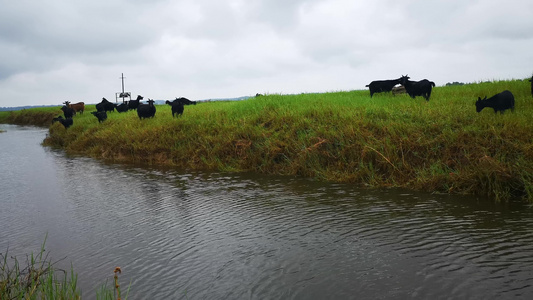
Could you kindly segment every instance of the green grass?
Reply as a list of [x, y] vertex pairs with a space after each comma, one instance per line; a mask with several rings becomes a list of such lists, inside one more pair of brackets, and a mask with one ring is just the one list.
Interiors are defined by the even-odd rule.
[[[55, 266], [57, 262], [52, 262], [45, 250], [45, 246], [47, 237], [46, 235], [40, 250], [37, 254], [32, 253], [26, 257], [26, 263], [21, 263], [16, 257], [9, 255], [8, 250], [4, 253], [0, 253], [0, 299], [20, 299], [31, 300], [36, 299], [64, 300], [82, 299], [82, 293], [77, 284], [77, 275], [74, 271], [72, 265], [70, 271], [60, 269]], [[114, 285], [110, 287], [103, 283], [96, 292], [96, 299], [109, 300], [116, 300], [127, 299], [129, 292], [129, 286], [125, 298], [121, 298], [121, 292], [118, 276], [121, 272], [120, 268], [116, 267], [114, 273]]]
[[35, 255], [32, 253], [28, 256], [25, 264], [21, 264], [16, 257], [9, 256], [6, 250], [5, 254], [0, 253], [0, 299], [81, 299], [81, 292], [77, 286], [77, 275], [73, 272], [72, 267], [70, 272], [56, 268], [45, 252], [44, 247], [44, 241], [39, 253]]
[[[371, 99], [368, 91], [355, 91], [292, 95], [267, 95], [243, 101], [200, 103], [194, 106], [186, 106], [183, 117], [173, 119], [168, 105], [157, 106], [156, 118], [139, 121], [134, 111], [121, 114], [112, 112], [102, 125], [89, 113], [74, 118], [74, 125], [66, 131], [60, 124], [54, 124], [43, 144], [65, 149], [69, 153], [75, 153], [113, 161], [177, 166], [182, 168], [233, 171], [253, 171], [269, 174], [296, 175], [336, 182], [346, 182], [373, 187], [404, 187], [423, 191], [482, 195], [498, 200], [517, 198], [533, 201], [533, 103], [527, 79], [434, 88], [429, 103], [420, 97], [412, 99], [405, 95], [377, 94]], [[512, 90], [516, 100], [516, 110], [496, 115], [490, 107], [476, 114], [474, 102], [478, 97], [491, 96], [505, 89]], [[89, 106], [86, 111], [95, 110]]]
[[59, 106], [57, 107], [45, 107], [30, 109], [25, 109], [17, 111], [0, 111], [0, 123], [7, 123], [21, 125], [49, 126], [53, 118], [63, 113], [62, 112]]

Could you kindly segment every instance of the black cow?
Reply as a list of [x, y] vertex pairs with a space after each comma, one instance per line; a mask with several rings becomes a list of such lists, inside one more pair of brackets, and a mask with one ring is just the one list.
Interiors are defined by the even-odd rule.
[[116, 107], [117, 112], [122, 113], [122, 112], [126, 112], [130, 109], [129, 108], [127, 101], [125, 103], [119, 104], [115, 104], [115, 109]]
[[399, 79], [391, 80], [383, 80], [373, 81], [368, 85], [365, 86], [369, 87], [370, 93], [371, 98], [375, 93], [388, 92], [392, 91], [392, 88], [398, 84], [400, 84], [400, 77]]
[[148, 100], [148, 104], [142, 104], [141, 102], [137, 108], [137, 112], [139, 119], [150, 118], [154, 117], [156, 112], [156, 109], [154, 105], [154, 100], [150, 99]]
[[52, 124], [56, 122], [60, 122], [65, 128], [66, 129], [73, 125], [73, 119], [71, 118], [64, 119], [62, 116], [58, 116], [58, 117], [52, 119]]
[[143, 97], [140, 95], [138, 95], [136, 100], [130, 100], [128, 103], [129, 110], [130, 109], [135, 110], [137, 109], [139, 105], [141, 100], [143, 100]]
[[106, 120], [107, 119], [107, 115], [106, 111], [98, 111], [94, 112], [94, 111], [90, 113], [92, 114], [98, 119], [99, 123], [100, 123]]
[[177, 101], [181, 103], [183, 105], [196, 105], [196, 102], [183, 97], [179, 97], [181, 98], [177, 98], [173, 101], [171, 102], [175, 102]]
[[177, 113], [178, 117], [182, 115], [184, 110], [184, 106], [183, 103], [176, 98], [176, 100], [172, 101], [167, 100], [166, 103], [167, 104], [171, 106], [172, 114], [173, 118]]
[[501, 115], [506, 109], [510, 109], [514, 112], [515, 100], [513, 94], [508, 90], [506, 90], [493, 96], [488, 99], [485, 95], [484, 100], [479, 97], [475, 104], [476, 106], [476, 111], [479, 113], [483, 108], [488, 107], [493, 108], [495, 113], [500, 112]]
[[115, 110], [115, 107], [113, 103], [109, 102], [106, 98], [102, 98], [102, 101], [98, 104], [96, 104], [96, 108], [98, 112], [104, 111], [105, 112], [110, 112]]
[[435, 83], [426, 79], [419, 81], [410, 81], [408, 76], [406, 75], [400, 78], [400, 84], [404, 86], [406, 90], [410, 97], [414, 99], [417, 96], [423, 96], [428, 102], [431, 95], [432, 87], [435, 87]]
[[75, 114], [75, 110], [65, 105], [61, 107], [61, 109], [63, 112], [66, 119], [72, 118]]

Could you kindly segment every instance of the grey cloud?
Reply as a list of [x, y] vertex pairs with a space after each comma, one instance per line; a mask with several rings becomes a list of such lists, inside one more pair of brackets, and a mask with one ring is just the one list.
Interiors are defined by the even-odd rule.
[[[263, 27], [272, 29], [280, 34], [284, 34], [299, 24], [299, 15], [303, 8], [320, 0], [313, 0], [288, 1], [278, 0], [253, 0], [251, 1], [233, 1], [233, 5], [219, 1], [194, 1], [185, 5], [194, 7], [193, 19], [183, 15], [180, 9], [181, 5], [174, 5], [170, 4], [166, 7], [174, 11], [176, 18], [173, 23], [166, 22], [167, 25], [175, 27], [174, 33], [190, 37], [201, 38], [209, 38], [219, 40], [238, 39], [247, 34], [251, 28]], [[181, 18], [189, 19], [184, 23]]]
[[[86, 0], [66, 1], [0, 0], [0, 53], [4, 59], [0, 63], [0, 87], [5, 95], [27, 101], [68, 97], [69, 92], [91, 100], [113, 95], [120, 86], [118, 77], [123, 71], [127, 78], [126, 83], [134, 93], [149, 93], [150, 97], [187, 96], [193, 99], [248, 94], [259, 91], [278, 92], [316, 91], [361, 88], [371, 80], [408, 73], [414, 77], [428, 77], [437, 82], [482, 80], [499, 76], [519, 76], [532, 72], [525, 62], [533, 59], [529, 51], [533, 46], [532, 28], [533, 2], [518, 0], [486, 0], [482, 1], [442, 0], [373, 1], [331, 0], [235, 0], [228, 1], [208, 0], [111, 0], [100, 2]], [[460, 75], [453, 70], [464, 68]], [[31, 83], [32, 89], [24, 89]]]
[[72, 1], [50, 7], [48, 2], [33, 2], [22, 9], [18, 6], [24, 1], [11, 1], [17, 5], [4, 7], [0, 14], [1, 30], [0, 38], [4, 41], [15, 43], [22, 43], [29, 47], [38, 47], [40, 51], [45, 50], [61, 52], [92, 52], [117, 50], [123, 47], [135, 47], [150, 42], [150, 32], [148, 27], [138, 21], [138, 15], [127, 16], [120, 13], [120, 7], [116, 6], [109, 7], [96, 5], [88, 5], [84, 7], [75, 7]]
[[[140, 21], [142, 14], [142, 7], [133, 8], [125, 3], [113, 1], [107, 1], [102, 4], [92, 2], [62, 1], [23, 1], [5, 1], [0, 12], [0, 47], [3, 57], [7, 59], [0, 63], [2, 70], [1, 77], [5, 78], [16, 73], [31, 70], [39, 71], [48, 68], [56, 68], [62, 64], [77, 61], [94, 63], [105, 57], [113, 55], [115, 61], [120, 61], [130, 52], [152, 42], [157, 37], [150, 27]], [[103, 63], [109, 63], [110, 59], [104, 59]]]
[[528, 1], [512, 0], [507, 1], [491, 0], [474, 2], [455, 0], [451, 1], [418, 1], [408, 6], [405, 12], [411, 20], [415, 20], [414, 25], [419, 28], [425, 30], [425, 36], [420, 37], [429, 43], [442, 43], [457, 44], [473, 42], [490, 38], [513, 39], [525, 39], [533, 37], [533, 24], [530, 20], [533, 13], [533, 3]]
[[250, 1], [249, 14], [251, 19], [254, 19], [261, 22], [266, 23], [282, 33], [287, 30], [297, 25], [299, 21], [299, 13], [307, 7], [316, 3], [321, 2], [321, 0], [294, 0], [290, 1], [282, 0], [262, 0], [260, 1]]
[[349, 63], [353, 68], [363, 64], [373, 56], [379, 53], [397, 51], [414, 40], [413, 31], [409, 29], [409, 22], [392, 6], [383, 12], [380, 4], [370, 4], [346, 1], [341, 10], [327, 2], [318, 2], [314, 5], [309, 5], [300, 14], [300, 25], [291, 33], [291, 39], [296, 42], [303, 55], [311, 57], [315, 62], [324, 63]]

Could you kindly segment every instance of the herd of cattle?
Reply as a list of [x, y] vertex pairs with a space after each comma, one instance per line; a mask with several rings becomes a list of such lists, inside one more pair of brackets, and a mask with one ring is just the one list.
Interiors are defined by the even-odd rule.
[[[375, 93], [390, 92], [394, 94], [402, 93], [406, 93], [413, 99], [417, 96], [421, 96], [428, 101], [431, 95], [432, 88], [435, 87], [435, 83], [426, 79], [418, 81], [411, 81], [407, 75], [402, 75], [399, 79], [373, 81], [368, 85], [365, 86], [369, 88], [371, 98]], [[135, 109], [140, 120], [155, 117], [156, 109], [154, 105], [154, 100], [149, 99], [146, 104], [140, 102], [144, 98], [138, 95], [136, 100], [127, 101], [121, 104], [113, 104], [103, 97], [101, 102], [95, 105], [96, 111], [90, 112], [96, 117], [100, 123], [107, 119], [107, 112], [111, 112], [116, 111], [120, 113]], [[483, 108], [488, 107], [493, 108], [495, 113], [499, 112], [502, 113], [508, 109], [514, 110], [515, 102], [513, 94], [510, 91], [506, 90], [487, 99], [486, 95], [483, 100], [479, 97], [475, 103], [477, 112], [480, 112]], [[66, 128], [70, 127], [73, 123], [73, 116], [77, 113], [83, 114], [85, 107], [84, 102], [72, 104], [68, 101], [65, 101], [61, 109], [65, 117], [59, 116], [53, 119], [52, 123], [59, 122]], [[182, 115], [184, 110], [184, 105], [196, 104], [197, 103], [186, 98], [181, 97], [171, 101], [167, 100], [166, 104], [170, 105], [173, 117]], [[531, 83], [531, 93], [533, 97], [533, 76], [529, 80]], [[257, 93], [256, 97], [261, 95]]]
[[[419, 81], [411, 81], [407, 75], [402, 75], [399, 79], [373, 81], [368, 85], [365, 86], [369, 88], [371, 98], [375, 93], [390, 92], [394, 94], [402, 93], [406, 93], [413, 99], [417, 96], [421, 96], [427, 100], [428, 102], [431, 95], [432, 88], [435, 87], [435, 83], [426, 79]], [[495, 113], [499, 112], [502, 113], [508, 109], [514, 110], [515, 102], [513, 94], [508, 89], [487, 99], [486, 95], [483, 100], [479, 97], [475, 104], [477, 112], [480, 112], [483, 108], [488, 107], [493, 108]], [[531, 93], [533, 97], [533, 76], [529, 80], [531, 83]]]
[[[147, 103], [142, 103], [143, 97], [139, 94], [136, 100], [125, 101], [124, 103], [118, 104], [114, 104], [103, 97], [101, 102], [95, 105], [96, 111], [91, 112], [98, 120], [101, 123], [107, 119], [107, 113], [115, 111], [121, 113], [136, 109], [139, 119], [151, 118], [155, 116], [156, 108], [152, 99], [148, 99]], [[73, 117], [78, 113], [83, 114], [85, 107], [85, 103], [83, 102], [72, 104], [66, 100], [61, 108], [64, 116], [59, 116], [53, 119], [51, 123], [59, 122], [66, 128], [70, 127], [73, 123]], [[184, 111], [184, 105], [194, 105], [197, 103], [181, 96], [172, 101], [167, 100], [166, 104], [170, 105], [173, 117], [182, 115]]]

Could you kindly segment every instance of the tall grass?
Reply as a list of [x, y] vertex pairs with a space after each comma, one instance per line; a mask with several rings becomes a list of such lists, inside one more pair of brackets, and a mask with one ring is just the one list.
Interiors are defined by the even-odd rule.
[[48, 127], [51, 123], [52, 119], [62, 113], [59, 107], [40, 107], [42, 108], [29, 109], [25, 109], [17, 111], [0, 111], [0, 123], [7, 123], [21, 125], [25, 125], [44, 126]]
[[[46, 236], [40, 250], [37, 254], [32, 253], [26, 257], [26, 262], [21, 263], [17, 258], [9, 255], [8, 250], [4, 253], [0, 253], [0, 300], [7, 300], [22, 299], [29, 300], [38, 299], [63, 300], [82, 299], [82, 294], [77, 284], [77, 275], [74, 271], [72, 265], [70, 271], [60, 269], [55, 266], [57, 262], [52, 262], [45, 250]], [[114, 286], [108, 287], [106, 283], [102, 284], [96, 292], [96, 299], [101, 300], [119, 300], [128, 298], [129, 288], [127, 289], [125, 298], [122, 298], [118, 275], [123, 271], [117, 266], [114, 271]]]
[[81, 299], [81, 292], [77, 286], [77, 275], [71, 268], [70, 272], [56, 268], [45, 252], [44, 247], [46, 241], [46, 237], [39, 251], [35, 256], [33, 252], [26, 258], [26, 264], [21, 264], [16, 257], [10, 257], [8, 253], [0, 253], [0, 299], [54, 299]]
[[[346, 182], [375, 187], [405, 187], [424, 191], [483, 195], [499, 200], [506, 200], [517, 197], [533, 201], [533, 104], [527, 79], [434, 88], [431, 99], [427, 102], [421, 98], [412, 99], [405, 95], [377, 94], [370, 98], [368, 91], [355, 91], [292, 95], [267, 95], [243, 101], [200, 103], [194, 106], [186, 106], [183, 117], [173, 119], [169, 106], [157, 106], [156, 118], [140, 121], [133, 111], [121, 114], [110, 113], [107, 121], [101, 124], [90, 114], [75, 117], [73, 126], [66, 131], [60, 124], [54, 124], [43, 144], [63, 148], [69, 153], [76, 153], [114, 161], [178, 166], [184, 168], [235, 171], [254, 171], [271, 174], [297, 175], [339, 182]], [[474, 103], [477, 97], [491, 96], [505, 89], [511, 90], [516, 98], [516, 111], [496, 115], [489, 107], [477, 114]]]

